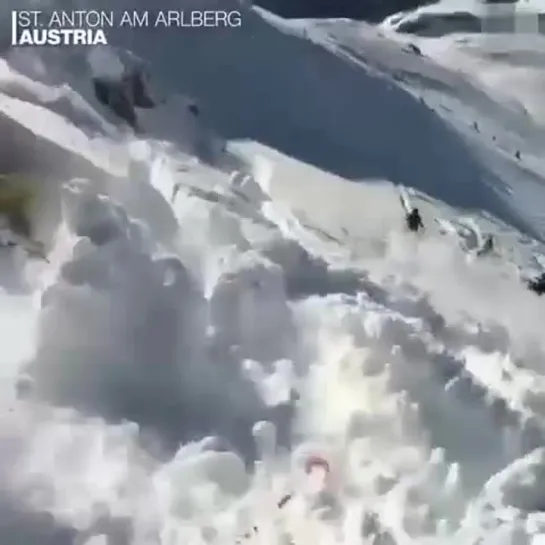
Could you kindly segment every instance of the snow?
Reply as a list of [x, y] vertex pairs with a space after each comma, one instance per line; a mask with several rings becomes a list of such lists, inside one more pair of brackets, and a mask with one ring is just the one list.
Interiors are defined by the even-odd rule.
[[383, 21], [383, 25], [393, 28], [398, 32], [429, 36], [440, 36], [453, 33], [458, 34], [474, 33], [479, 34], [484, 33], [487, 40], [491, 34], [504, 34], [503, 38], [506, 42], [515, 30], [523, 31], [524, 34], [536, 32], [539, 28], [544, 13], [543, 6], [538, 0], [526, 0], [522, 2], [483, 2], [479, 0], [440, 0], [413, 10], [397, 13], [388, 17]]
[[[466, 35], [425, 38], [396, 33], [392, 19], [377, 27], [351, 21], [287, 21], [237, 2], [245, 19], [241, 29], [184, 33], [155, 34], [143, 28], [139, 38], [112, 31], [116, 48], [94, 52], [47, 49], [6, 50], [0, 65], [1, 171], [22, 171], [31, 179], [40, 204], [33, 220], [48, 253], [49, 263], [29, 258], [21, 248], [0, 248], [0, 324], [3, 342], [0, 361], [0, 543], [34, 545], [168, 545], [177, 543], [462, 544], [537, 544], [545, 532], [542, 501], [545, 386], [542, 300], [526, 289], [519, 278], [543, 270], [545, 166], [541, 152], [545, 134], [539, 101], [544, 37], [507, 42]], [[90, 75], [118, 73], [119, 66], [139, 57], [167, 100], [137, 115], [146, 133], [135, 136], [100, 105], [91, 92]], [[497, 237], [499, 254], [470, 260], [454, 235], [442, 236], [434, 216], [451, 230], [463, 224]], [[418, 238], [405, 233], [397, 183], [408, 187], [428, 229]], [[330, 469], [305, 470], [312, 455], [324, 458]], [[186, 108], [196, 100], [203, 114], [196, 118]], [[419, 18], [424, 8], [395, 18]]]

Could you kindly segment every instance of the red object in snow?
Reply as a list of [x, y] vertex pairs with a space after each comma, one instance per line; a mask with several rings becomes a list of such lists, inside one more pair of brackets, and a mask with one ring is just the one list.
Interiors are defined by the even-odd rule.
[[320, 467], [324, 469], [326, 473], [330, 473], [330, 466], [326, 459], [317, 455], [313, 455], [308, 457], [305, 463], [305, 470], [307, 474], [311, 473], [315, 467]]

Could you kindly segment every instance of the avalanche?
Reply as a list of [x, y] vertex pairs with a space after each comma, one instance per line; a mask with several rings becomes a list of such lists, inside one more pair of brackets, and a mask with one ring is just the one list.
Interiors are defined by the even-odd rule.
[[[379, 27], [348, 21], [286, 21], [245, 3], [226, 2], [224, 9], [241, 8], [244, 26], [184, 34], [184, 47], [173, 47], [173, 33], [143, 33], [136, 41], [112, 30], [107, 48], [11, 48], [0, 59], [0, 170], [24, 174], [39, 205], [31, 212], [32, 227], [47, 251], [48, 262], [31, 257], [17, 244], [0, 249], [0, 543], [25, 545], [342, 544], [518, 545], [536, 543], [545, 531], [542, 491], [545, 391], [543, 301], [524, 287], [520, 277], [543, 271], [543, 126], [474, 74], [480, 62], [504, 81], [518, 76], [474, 38], [415, 39], [419, 55], [389, 23]], [[422, 213], [426, 229], [420, 237], [405, 232], [398, 188], [403, 184]], [[519, 104], [533, 104], [539, 73], [527, 71]], [[94, 95], [92, 80], [107, 81], [118, 108]], [[518, 47], [505, 53], [542, 67], [545, 57]], [[482, 258], [473, 255], [490, 232], [499, 247]]]

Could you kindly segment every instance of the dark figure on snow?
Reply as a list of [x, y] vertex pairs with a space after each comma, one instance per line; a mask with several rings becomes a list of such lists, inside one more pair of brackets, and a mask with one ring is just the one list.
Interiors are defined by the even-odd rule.
[[413, 208], [410, 213], [405, 216], [407, 226], [410, 231], [416, 232], [420, 229], [424, 229], [423, 221], [419, 212], [418, 208]]
[[545, 292], [545, 272], [538, 277], [534, 279], [527, 282], [527, 288], [534, 292], [540, 296]]

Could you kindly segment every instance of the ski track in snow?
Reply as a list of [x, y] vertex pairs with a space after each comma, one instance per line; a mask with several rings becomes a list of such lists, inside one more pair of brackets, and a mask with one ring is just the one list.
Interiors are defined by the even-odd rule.
[[[226, 74], [243, 38], [228, 37], [215, 67], [193, 66], [166, 105], [141, 115], [149, 138], [135, 139], [98, 106], [82, 73], [67, 70], [83, 60], [79, 52], [27, 50], [7, 52], [0, 65], [1, 171], [23, 169], [33, 177], [41, 205], [34, 219], [48, 249], [50, 264], [28, 259], [19, 248], [0, 248], [0, 328], [4, 345], [0, 354], [0, 543], [32, 545], [144, 545], [264, 543], [526, 545], [545, 530], [542, 478], [545, 461], [544, 302], [523, 288], [514, 269], [541, 271], [543, 223], [544, 165], [537, 154], [544, 132], [470, 76], [473, 66], [456, 72], [460, 57], [454, 52], [440, 64], [406, 51], [402, 38], [386, 39], [376, 28], [344, 21], [288, 23], [258, 10], [245, 13], [259, 43], [283, 44], [271, 74], [267, 82], [251, 74], [256, 61], [245, 55], [228, 86], [225, 111], [221, 111], [221, 78], [204, 93], [214, 69]], [[470, 261], [452, 236], [441, 236], [431, 220], [435, 215], [451, 222], [472, 221], [498, 237], [502, 256]], [[429, 229], [417, 240], [404, 232], [396, 182], [409, 186]], [[365, 90], [360, 110], [350, 112], [333, 103], [317, 118], [334, 89], [328, 82], [297, 104], [322, 75], [321, 61], [336, 73], [339, 99], [355, 106], [358, 90]], [[239, 109], [278, 76], [309, 65], [286, 83], [286, 102], [278, 89], [268, 104]], [[191, 120], [184, 110], [192, 90], [211, 110], [206, 126]], [[337, 161], [347, 161], [351, 180], [339, 176], [332, 156], [346, 144]], [[326, 459], [330, 470], [304, 471], [312, 455]], [[340, 143], [322, 163], [309, 164], [337, 138]], [[515, 144], [523, 151], [523, 165], [509, 156]], [[218, 129], [223, 136], [240, 138], [223, 151]], [[272, 148], [293, 129], [293, 139], [278, 151]], [[383, 114], [390, 111], [398, 127], [386, 126]], [[420, 44], [437, 53], [439, 40]], [[211, 161], [195, 161], [194, 153], [204, 153]], [[164, 43], [151, 46], [148, 62]], [[269, 113], [272, 125], [259, 130]], [[174, 69], [152, 64], [159, 73]]]

